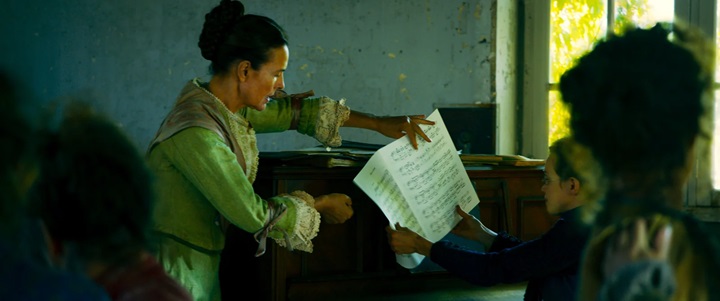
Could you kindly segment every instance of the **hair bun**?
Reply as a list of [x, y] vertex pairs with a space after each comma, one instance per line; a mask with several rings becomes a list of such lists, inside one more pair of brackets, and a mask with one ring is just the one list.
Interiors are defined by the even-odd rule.
[[222, 0], [221, 3], [205, 15], [205, 20], [202, 31], [199, 38], [198, 45], [204, 58], [208, 60], [213, 61], [220, 46], [231, 32], [236, 21], [244, 15], [244, 6], [240, 1], [230, 0]]

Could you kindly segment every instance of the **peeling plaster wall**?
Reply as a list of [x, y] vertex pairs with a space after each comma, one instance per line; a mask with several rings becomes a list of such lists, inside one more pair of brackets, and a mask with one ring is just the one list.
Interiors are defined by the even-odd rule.
[[[492, 0], [458, 1], [450, 0], [403, 1], [399, 0], [266, 0], [244, 2], [247, 12], [271, 17], [285, 28], [290, 38], [290, 60], [286, 77], [286, 91], [299, 92], [313, 89], [317, 95], [326, 95], [336, 99], [345, 98], [351, 109], [381, 115], [430, 114], [437, 104], [492, 102], [491, 77]], [[220, 1], [135, 0], [113, 1], [79, 0], [9, 0], [0, 11], [0, 32], [4, 38], [1, 45], [0, 67], [31, 88], [34, 96], [43, 103], [62, 97], [80, 95], [119, 121], [141, 149], [145, 148], [185, 82], [196, 76], [208, 79], [207, 68], [209, 63], [202, 58], [196, 45], [204, 15]], [[289, 133], [264, 134], [259, 137], [259, 148], [264, 151], [292, 149], [317, 145], [311, 137]], [[345, 140], [387, 144], [391, 139], [366, 130], [343, 128], [341, 132]]]

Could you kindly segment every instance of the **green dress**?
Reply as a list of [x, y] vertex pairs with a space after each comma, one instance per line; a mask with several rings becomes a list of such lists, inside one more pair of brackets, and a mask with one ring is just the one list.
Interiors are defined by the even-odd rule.
[[312, 241], [319, 229], [320, 215], [314, 208], [314, 199], [306, 193], [298, 191], [264, 200], [255, 193], [252, 186], [258, 167], [258, 152], [255, 133], [286, 131], [295, 123], [299, 133], [313, 136], [327, 146], [338, 146], [341, 140], [337, 131], [350, 114], [343, 100], [336, 101], [326, 97], [308, 98], [294, 105], [291, 97], [271, 100], [263, 111], [244, 108], [235, 114], [231, 112], [195, 78], [186, 85], [147, 151], [148, 164], [156, 176], [157, 198], [153, 217], [154, 229], [158, 235], [157, 256], [167, 271], [187, 288], [196, 300], [220, 300], [218, 272], [221, 252], [225, 245], [224, 223], [228, 222], [247, 232], [260, 234], [265, 233], [283, 247], [312, 252]]

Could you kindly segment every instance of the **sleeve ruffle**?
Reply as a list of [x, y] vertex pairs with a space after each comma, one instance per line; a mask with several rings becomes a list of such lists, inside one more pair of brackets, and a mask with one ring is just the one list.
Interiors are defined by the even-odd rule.
[[295, 191], [287, 195], [281, 195], [290, 201], [296, 212], [295, 222], [289, 230], [287, 240], [283, 237], [278, 237], [271, 235], [278, 245], [292, 250], [295, 249], [307, 252], [312, 252], [313, 248], [312, 239], [316, 237], [319, 231], [319, 227], [321, 219], [319, 213], [314, 207], [314, 198], [305, 192], [301, 191]]
[[342, 140], [339, 134], [339, 127], [349, 119], [350, 112], [349, 108], [345, 105], [345, 99], [343, 99], [336, 101], [327, 97], [323, 97], [320, 99], [319, 110], [315, 127], [315, 138], [325, 146], [337, 147], [342, 144]]

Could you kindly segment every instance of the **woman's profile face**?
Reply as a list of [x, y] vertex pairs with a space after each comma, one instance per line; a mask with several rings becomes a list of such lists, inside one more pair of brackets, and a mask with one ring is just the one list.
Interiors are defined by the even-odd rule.
[[284, 72], [287, 67], [289, 56], [289, 51], [287, 45], [280, 47], [269, 49], [268, 61], [257, 69], [254, 65], [248, 72], [248, 78], [245, 84], [246, 88], [242, 90], [243, 105], [260, 111], [264, 110], [269, 99], [279, 89], [284, 89]]

